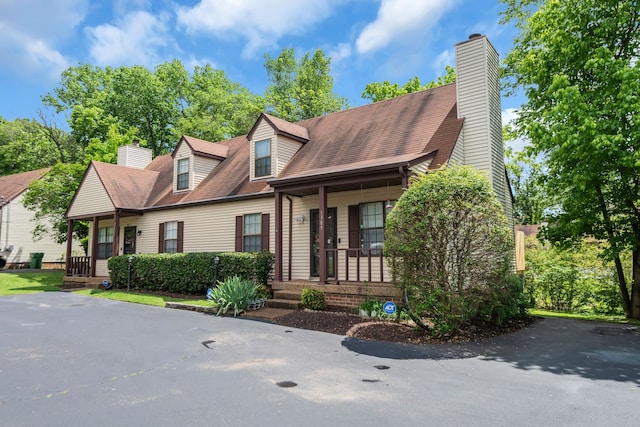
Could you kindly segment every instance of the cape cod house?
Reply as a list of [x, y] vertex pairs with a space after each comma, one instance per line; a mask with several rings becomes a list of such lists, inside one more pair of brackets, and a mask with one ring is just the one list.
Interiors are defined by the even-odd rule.
[[[90, 221], [90, 258], [77, 259], [68, 254], [67, 279], [83, 274], [101, 279], [108, 276], [107, 258], [119, 254], [212, 251], [257, 251], [266, 249], [275, 253], [275, 284], [302, 282], [342, 289], [343, 294], [358, 294], [363, 288], [359, 284], [387, 284], [392, 280], [381, 253], [385, 215], [408, 185], [410, 175], [454, 163], [468, 165], [486, 171], [509, 219], [511, 215], [512, 202], [504, 168], [498, 54], [485, 36], [475, 35], [456, 46], [456, 83], [291, 124], [263, 112], [248, 134], [215, 144], [183, 135], [172, 154], [151, 158], [150, 151], [135, 145], [121, 147], [117, 165], [91, 162], [67, 212], [70, 230], [75, 220]], [[380, 293], [393, 296], [394, 289], [389, 287]]]
[[[5, 268], [21, 268], [30, 266], [31, 254], [36, 253], [43, 253], [41, 261], [46, 267], [62, 268], [65, 262], [65, 245], [58, 243], [47, 234], [38, 239], [34, 239], [33, 232], [35, 226], [34, 213], [26, 208], [23, 203], [24, 194], [31, 183], [42, 178], [50, 170], [46, 168], [37, 170], [19, 173], [0, 177], [0, 254], [6, 263]], [[85, 253], [77, 242], [71, 248], [74, 254]]]

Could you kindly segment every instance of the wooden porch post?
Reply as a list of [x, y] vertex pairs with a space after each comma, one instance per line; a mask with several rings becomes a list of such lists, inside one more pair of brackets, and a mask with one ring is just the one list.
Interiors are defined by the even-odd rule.
[[67, 220], [67, 235], [66, 248], [65, 275], [69, 275], [70, 260], [72, 253], [73, 226], [74, 223], [73, 220]]
[[99, 222], [98, 217], [93, 217], [92, 229], [91, 244], [91, 268], [90, 277], [96, 277], [96, 265], [97, 251], [99, 228]]
[[325, 186], [321, 186], [319, 189], [319, 271], [319, 277], [320, 283], [324, 284], [327, 283], [327, 257], [326, 253], [327, 245], [327, 232], [326, 228], [327, 208], [327, 191]]
[[282, 281], [283, 273], [282, 235], [282, 231], [283, 215], [282, 211], [283, 193], [279, 191], [275, 191], [275, 224], [276, 228], [275, 233], [275, 281]]
[[117, 209], [114, 214], [114, 232], [112, 246], [112, 256], [117, 256], [119, 253], [119, 242], [120, 226], [120, 222], [119, 224], [120, 218], [119, 212]]

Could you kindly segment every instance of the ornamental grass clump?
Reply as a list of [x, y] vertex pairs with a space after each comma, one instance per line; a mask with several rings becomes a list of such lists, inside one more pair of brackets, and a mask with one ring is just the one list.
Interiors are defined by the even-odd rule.
[[218, 308], [217, 315], [226, 314], [229, 310], [233, 309], [234, 317], [238, 315], [241, 311], [246, 309], [250, 301], [256, 299], [256, 285], [251, 281], [235, 276], [219, 283], [217, 287], [210, 290], [207, 295], [210, 302]]

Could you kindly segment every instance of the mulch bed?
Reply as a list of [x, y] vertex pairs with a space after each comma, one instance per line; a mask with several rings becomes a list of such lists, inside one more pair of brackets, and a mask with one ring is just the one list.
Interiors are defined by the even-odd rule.
[[534, 317], [529, 317], [522, 319], [515, 319], [501, 326], [494, 325], [487, 322], [478, 321], [462, 325], [458, 331], [439, 337], [432, 336], [426, 331], [418, 327], [390, 321], [379, 321], [340, 311], [328, 311], [324, 312], [304, 310], [298, 310], [291, 313], [275, 318], [273, 322], [281, 325], [325, 332], [367, 340], [395, 342], [411, 344], [419, 344], [453, 342], [469, 342], [481, 340], [513, 332], [535, 323], [538, 319]]

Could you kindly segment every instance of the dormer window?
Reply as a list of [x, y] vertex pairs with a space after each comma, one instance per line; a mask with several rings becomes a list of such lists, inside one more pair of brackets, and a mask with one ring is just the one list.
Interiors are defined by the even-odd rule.
[[255, 177], [271, 176], [271, 140], [267, 139], [255, 143]]
[[179, 159], [177, 162], [177, 177], [176, 190], [184, 190], [189, 188], [189, 158]]

